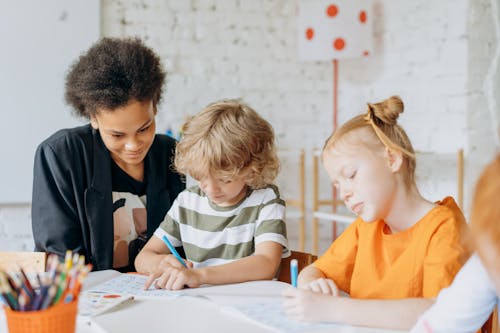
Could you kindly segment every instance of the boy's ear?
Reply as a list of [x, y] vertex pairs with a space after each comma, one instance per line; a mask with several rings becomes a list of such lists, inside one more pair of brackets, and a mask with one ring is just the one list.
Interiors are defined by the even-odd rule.
[[98, 130], [98, 124], [97, 120], [95, 116], [90, 116], [90, 123], [92, 127], [96, 130]]
[[399, 172], [401, 168], [403, 163], [403, 155], [401, 151], [395, 151], [388, 148], [386, 148], [385, 151], [386, 156], [389, 168], [390, 168], [393, 173]]

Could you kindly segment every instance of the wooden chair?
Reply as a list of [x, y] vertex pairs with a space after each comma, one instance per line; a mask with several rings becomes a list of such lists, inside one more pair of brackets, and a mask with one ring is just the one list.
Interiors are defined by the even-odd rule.
[[[312, 195], [313, 203], [312, 208], [313, 212], [312, 227], [312, 253], [316, 255], [318, 254], [319, 246], [319, 220], [325, 220], [332, 221], [333, 225], [333, 239], [337, 238], [337, 223], [349, 224], [354, 221], [356, 217], [350, 214], [341, 214], [337, 213], [337, 209], [343, 206], [345, 206], [343, 201], [336, 198], [324, 199], [320, 199], [320, 165], [319, 161], [322, 152], [316, 149], [313, 153], [313, 172], [312, 183], [313, 191]], [[327, 206], [331, 207], [332, 212], [319, 211], [322, 206]]]
[[317, 256], [308, 253], [296, 251], [291, 251], [291, 255], [287, 258], [283, 258], [281, 262], [278, 274], [278, 281], [286, 282], [287, 283], [291, 283], [290, 268], [290, 261], [295, 258], [298, 262], [298, 268], [299, 272], [304, 268], [309, 265], [313, 263], [317, 258]]
[[498, 311], [495, 309], [492, 313], [488, 319], [483, 325], [481, 328], [481, 333], [499, 333], [498, 320]]
[[[281, 159], [290, 157], [298, 161], [298, 178], [297, 176], [298, 183], [298, 193], [296, 197], [288, 197], [289, 193], [281, 193], [284, 195], [287, 207], [286, 218], [297, 218], [299, 222], [298, 246], [300, 251], [304, 251], [306, 234], [305, 227], [305, 214], [306, 210], [305, 203], [305, 154], [303, 149], [302, 149], [298, 151], [279, 150], [280, 159]], [[282, 182], [290, 182], [289, 176], [287, 173], [287, 179], [283, 179]], [[282, 162], [282, 168], [284, 169], [287, 164]], [[278, 184], [281, 182], [278, 176]], [[280, 184], [280, 191], [282, 187]]]
[[17, 271], [19, 266], [28, 272], [41, 272], [45, 271], [46, 256], [46, 252], [0, 252], [0, 270], [9, 271]]

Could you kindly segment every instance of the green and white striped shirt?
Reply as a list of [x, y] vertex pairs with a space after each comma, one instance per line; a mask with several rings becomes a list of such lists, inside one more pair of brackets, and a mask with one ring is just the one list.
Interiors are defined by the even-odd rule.
[[160, 239], [165, 234], [174, 247], [183, 246], [188, 260], [192, 261], [195, 267], [213, 266], [228, 263], [252, 255], [255, 251], [255, 245], [265, 241], [273, 241], [283, 246], [283, 257], [287, 257], [289, 253], [286, 235], [285, 212], [285, 201], [281, 199], [277, 186], [269, 185], [264, 188], [250, 191], [244, 199], [236, 205], [228, 207], [220, 207], [211, 202], [198, 185], [194, 186], [181, 192], [168, 212], [164, 220], [153, 234]]

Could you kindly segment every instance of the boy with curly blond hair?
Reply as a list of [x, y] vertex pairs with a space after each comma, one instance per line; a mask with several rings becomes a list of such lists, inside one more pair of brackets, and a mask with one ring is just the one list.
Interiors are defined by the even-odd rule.
[[[154, 282], [155, 287], [174, 290], [206, 284], [222, 284], [274, 278], [282, 257], [288, 255], [285, 217], [285, 202], [280, 196], [278, 188], [272, 184], [280, 168], [274, 141], [274, 132], [270, 124], [247, 105], [237, 100], [223, 100], [209, 105], [201, 112], [187, 121], [183, 128], [183, 137], [176, 147], [175, 166], [180, 173], [188, 175], [197, 180], [199, 184], [180, 193], [160, 226], [138, 256], [135, 263], [138, 272], [151, 275], [144, 288], [148, 288]], [[162, 240], [165, 235], [173, 246], [183, 246], [186, 256], [186, 267], [172, 255]]]

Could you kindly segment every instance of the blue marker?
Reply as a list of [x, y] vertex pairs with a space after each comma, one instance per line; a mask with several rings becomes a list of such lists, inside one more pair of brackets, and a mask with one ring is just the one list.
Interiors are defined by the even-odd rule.
[[165, 133], [166, 135], [170, 137], [175, 139], [175, 136], [173, 132], [170, 128], [168, 128]]
[[298, 262], [296, 259], [292, 259], [290, 262], [290, 266], [291, 282], [292, 286], [296, 288], [297, 286], [298, 268]]
[[162, 238], [162, 239], [169, 249], [170, 251], [182, 265], [186, 268], [189, 268], [176, 250], [165, 235]]

